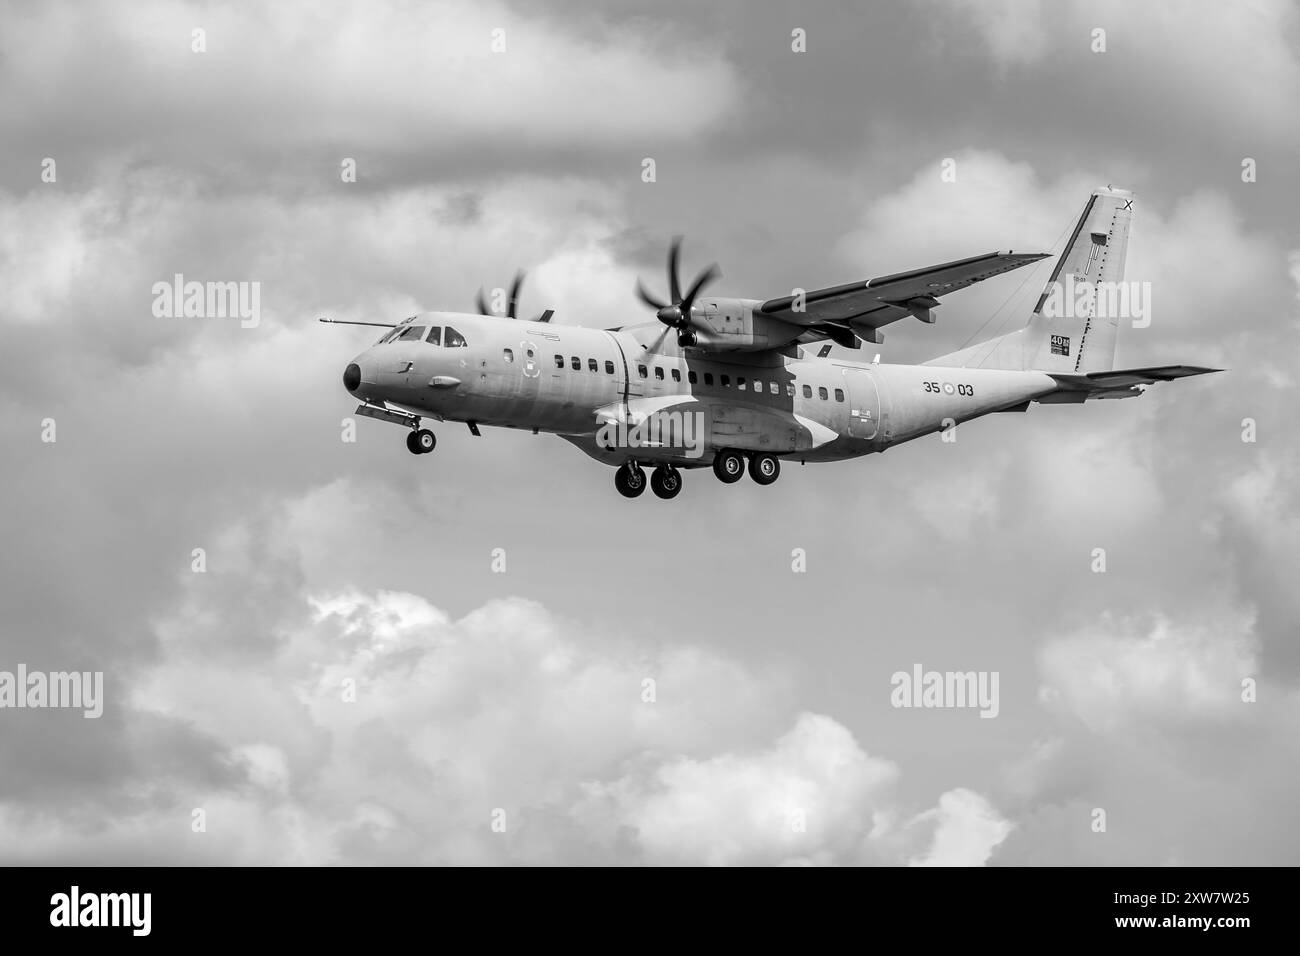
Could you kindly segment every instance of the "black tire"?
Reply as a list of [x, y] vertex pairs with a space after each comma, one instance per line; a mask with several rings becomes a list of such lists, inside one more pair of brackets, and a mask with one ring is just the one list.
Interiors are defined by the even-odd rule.
[[750, 459], [748, 471], [751, 477], [755, 482], [761, 485], [769, 485], [776, 481], [780, 473], [780, 460], [768, 453], [755, 453]]
[[681, 474], [676, 468], [661, 466], [654, 470], [650, 479], [650, 486], [655, 495], [665, 500], [674, 498], [680, 491], [682, 487], [682, 479]]
[[633, 498], [637, 497], [644, 492], [646, 485], [646, 477], [644, 472], [641, 468], [634, 465], [625, 465], [619, 467], [616, 472], [615, 479], [616, 488], [624, 497]]
[[740, 480], [745, 470], [744, 458], [740, 453], [729, 449], [723, 449], [716, 454], [713, 464], [714, 473], [722, 482], [730, 484]]
[[406, 445], [409, 451], [414, 454], [422, 454], [417, 443], [417, 432], [413, 430], [408, 433], [406, 440]]
[[433, 451], [436, 446], [436, 437], [433, 432], [427, 429], [419, 429], [411, 434], [408, 438], [408, 446], [415, 454], [425, 454]]

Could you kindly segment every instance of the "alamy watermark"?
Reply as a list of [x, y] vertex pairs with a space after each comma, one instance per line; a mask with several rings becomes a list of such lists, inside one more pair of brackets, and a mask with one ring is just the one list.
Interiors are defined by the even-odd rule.
[[1068, 274], [1063, 282], [1053, 282], [1042, 308], [1042, 314], [1049, 318], [1116, 318], [1133, 319], [1133, 328], [1145, 328], [1151, 324], [1151, 286], [1150, 282], [1098, 281], [1077, 280], [1073, 274]]
[[85, 718], [99, 718], [103, 711], [103, 672], [50, 672], [34, 671], [29, 673], [25, 664], [19, 663], [16, 673], [0, 669], [0, 709], [9, 708], [24, 709], [59, 708], [83, 709]]
[[995, 718], [999, 712], [999, 672], [978, 671], [954, 672], [924, 671], [921, 663], [915, 663], [911, 672], [897, 671], [891, 677], [891, 705], [896, 708], [929, 708], [944, 709], [979, 708], [981, 718]]
[[596, 431], [596, 443], [601, 449], [609, 450], [647, 448], [662, 449], [681, 448], [685, 458], [699, 458], [703, 456], [707, 429], [706, 416], [701, 412], [672, 411], [654, 412], [637, 424], [629, 424], [625, 421], [607, 422]]
[[51, 910], [49, 921], [52, 927], [129, 927], [135, 937], [148, 936], [151, 931], [151, 893], [100, 893], [82, 892], [79, 886], [73, 884], [68, 893], [56, 893], [50, 898]]
[[256, 281], [186, 281], [182, 273], [176, 273], [171, 282], [161, 281], [153, 283], [151, 291], [154, 296], [152, 312], [156, 318], [239, 318], [242, 328], [256, 328], [260, 322], [260, 282]]

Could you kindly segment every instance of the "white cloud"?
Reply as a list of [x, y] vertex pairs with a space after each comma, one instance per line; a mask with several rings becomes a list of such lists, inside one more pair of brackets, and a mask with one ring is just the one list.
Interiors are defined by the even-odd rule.
[[[453, 2], [413, 6], [395, 2], [325, 9], [303, 1], [258, 8], [224, 7], [198, 3], [150, 2], [134, 5], [129, 17], [117, 17], [113, 7], [92, 8], [75, 18], [52, 8], [30, 11], [21, 27], [0, 32], [0, 59], [5, 87], [28, 89], [36, 99], [0, 113], [0, 123], [73, 123], [92, 89], [113, 123], [79, 122], [83, 143], [113, 142], [128, 150], [138, 150], [140, 129], [166, 130], [149, 155], [196, 153], [204, 157], [260, 154], [271, 144], [347, 146], [364, 177], [388, 166], [389, 157], [421, 157], [423, 161], [485, 149], [579, 151], [682, 139], [724, 121], [740, 97], [737, 73], [715, 47], [669, 32], [647, 17], [634, 30], [589, 17], [578, 29], [499, 2]], [[99, 58], [78, 55], [84, 36], [114, 55]], [[191, 52], [192, 30], [206, 30], [206, 53]], [[50, 62], [62, 63], [59, 84], [46, 83]], [[322, 157], [336, 181], [342, 155]], [[640, 153], [628, 157], [630, 177], [639, 174]], [[504, 53], [491, 48], [496, 38], [504, 40]]]
[[1094, 730], [1111, 731], [1151, 724], [1166, 726], [1211, 724], [1243, 719], [1249, 712], [1241, 700], [1241, 680], [1258, 672], [1251, 615], [1241, 613], [1218, 620], [1177, 623], [1158, 617], [1147, 627], [1134, 620], [1116, 621], [1104, 615], [1097, 624], [1049, 642], [1040, 653], [1040, 668], [1045, 687], [1039, 697], [1050, 706], [1074, 715]]
[[581, 815], [588, 820], [604, 818], [606, 827], [630, 827], [635, 842], [649, 861], [661, 863], [749, 864], [834, 861], [853, 849], [871, 830], [873, 815], [886, 801], [899, 772], [894, 763], [866, 755], [846, 729], [828, 717], [806, 713], [767, 750], [748, 754], [728, 753], [705, 759], [674, 757], [648, 760], [615, 782], [586, 784], [588, 802]]
[[933, 823], [933, 842], [924, 854], [910, 861], [913, 866], [984, 866], [995, 849], [1014, 830], [1014, 824], [1003, 818], [986, 798], [965, 788], [957, 788], [941, 795], [938, 806], [917, 816], [909, 823], [909, 827]]

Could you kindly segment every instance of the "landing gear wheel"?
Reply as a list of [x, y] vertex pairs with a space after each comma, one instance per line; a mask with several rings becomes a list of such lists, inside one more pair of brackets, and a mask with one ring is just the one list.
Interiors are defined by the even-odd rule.
[[743, 476], [745, 468], [744, 458], [740, 453], [729, 449], [725, 449], [718, 452], [713, 463], [713, 469], [717, 477], [725, 483], [733, 483], [737, 481]]
[[669, 466], [659, 466], [653, 472], [650, 479], [651, 490], [661, 499], [672, 499], [680, 492], [682, 485], [681, 473], [676, 468]]
[[406, 442], [408, 449], [415, 454], [422, 454], [432, 452], [436, 445], [436, 437], [433, 432], [427, 429], [419, 429], [410, 433], [407, 437]]
[[769, 485], [776, 481], [780, 473], [780, 463], [778, 459], [769, 453], [755, 453], [750, 460], [748, 469], [751, 477], [755, 482], [761, 485]]
[[642, 494], [646, 486], [646, 476], [642, 469], [634, 464], [628, 463], [618, 468], [615, 477], [615, 484], [618, 491], [625, 497], [634, 498]]

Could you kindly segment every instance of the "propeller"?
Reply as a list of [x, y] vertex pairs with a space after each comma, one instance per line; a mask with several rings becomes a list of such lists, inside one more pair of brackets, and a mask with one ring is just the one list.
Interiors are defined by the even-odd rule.
[[[518, 270], [509, 289], [507, 299], [507, 318], [518, 319], [517, 309], [520, 293], [525, 275], [524, 271]], [[497, 314], [488, 308], [482, 287], [478, 291], [475, 301], [479, 314], [491, 316]], [[554, 314], [553, 310], [548, 309], [530, 321], [548, 323]]]
[[721, 276], [717, 263], [710, 265], [697, 276], [683, 295], [679, 278], [679, 265], [682, 236], [675, 236], [671, 242], [668, 255], [668, 274], [670, 302], [663, 302], [646, 290], [639, 278], [635, 290], [640, 299], [656, 311], [656, 317], [667, 326], [678, 330], [678, 344], [683, 347], [694, 346], [697, 337], [690, 326], [691, 310], [696, 299], [706, 286]]

